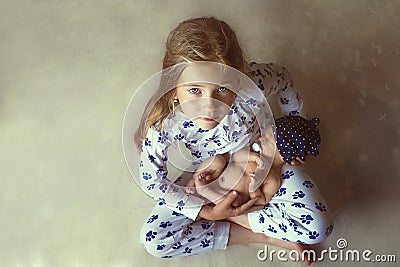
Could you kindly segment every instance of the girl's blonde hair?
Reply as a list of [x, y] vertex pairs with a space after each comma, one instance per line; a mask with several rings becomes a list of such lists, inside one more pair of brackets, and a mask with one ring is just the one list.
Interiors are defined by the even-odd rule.
[[[228, 24], [213, 17], [201, 17], [183, 21], [174, 29], [169, 33], [166, 44], [166, 50], [163, 61], [163, 70], [183, 62], [208, 61], [222, 63], [237, 69], [244, 73], [244, 62], [243, 53], [235, 33]], [[163, 119], [170, 113], [173, 108], [174, 103], [175, 89], [173, 89], [164, 94], [157, 100], [151, 99], [146, 108], [138, 129], [135, 134], [135, 144], [139, 149], [142, 141], [150, 127], [154, 125], [159, 130], [161, 130]]]

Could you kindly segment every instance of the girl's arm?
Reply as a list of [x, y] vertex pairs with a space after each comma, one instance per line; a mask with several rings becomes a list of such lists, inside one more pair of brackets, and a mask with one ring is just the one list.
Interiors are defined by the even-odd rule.
[[247, 72], [250, 77], [263, 92], [266, 98], [271, 94], [275, 96], [284, 115], [299, 115], [305, 118], [306, 116], [303, 101], [297, 92], [294, 87], [292, 78], [286, 68], [277, 64], [272, 63], [266, 64], [258, 64], [252, 61], [248, 66]]
[[142, 144], [142, 148], [139, 172], [140, 180], [140, 185], [145, 192], [158, 202], [159, 205], [165, 205], [172, 210], [178, 213], [180, 213], [194, 220], [195, 220], [198, 215], [200, 210], [204, 203], [204, 200], [187, 193], [183, 189], [183, 188], [171, 183], [167, 178], [167, 150], [171, 143], [167, 136], [153, 128], [150, 128]]

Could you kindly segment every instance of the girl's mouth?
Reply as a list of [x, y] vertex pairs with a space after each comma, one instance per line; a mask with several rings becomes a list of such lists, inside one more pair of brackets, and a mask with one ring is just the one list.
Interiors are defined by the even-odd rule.
[[214, 122], [215, 120], [213, 118], [207, 117], [200, 117], [200, 119], [206, 122]]

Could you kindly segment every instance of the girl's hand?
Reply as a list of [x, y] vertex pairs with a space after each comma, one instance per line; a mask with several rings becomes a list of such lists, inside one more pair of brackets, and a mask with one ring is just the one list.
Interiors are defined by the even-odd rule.
[[203, 218], [209, 220], [221, 220], [229, 218], [234, 217], [247, 213], [263, 208], [263, 205], [258, 205], [254, 206], [259, 197], [251, 199], [247, 202], [238, 207], [232, 207], [233, 201], [238, 197], [238, 193], [235, 191], [233, 191], [228, 194], [219, 202], [214, 206], [210, 205], [204, 205], [200, 211], [199, 215]]

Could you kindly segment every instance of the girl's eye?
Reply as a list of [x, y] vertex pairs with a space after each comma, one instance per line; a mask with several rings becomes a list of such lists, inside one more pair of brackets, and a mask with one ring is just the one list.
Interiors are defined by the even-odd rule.
[[225, 87], [219, 87], [218, 90], [218, 92], [226, 92], [229, 90]]
[[188, 91], [192, 94], [199, 94], [200, 93], [200, 89], [198, 88], [190, 88]]

